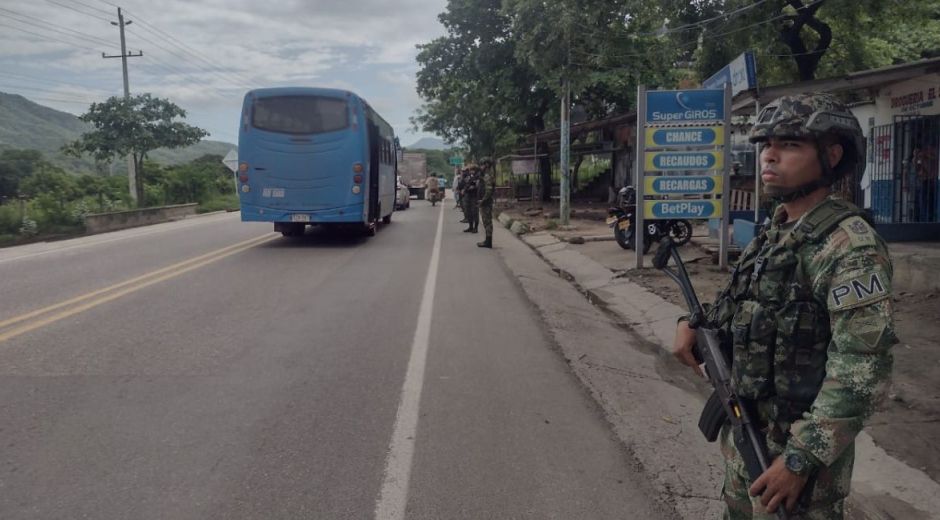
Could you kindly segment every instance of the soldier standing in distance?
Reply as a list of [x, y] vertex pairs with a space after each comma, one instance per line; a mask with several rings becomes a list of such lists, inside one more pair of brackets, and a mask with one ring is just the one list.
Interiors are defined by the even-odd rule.
[[468, 186], [470, 177], [469, 172], [469, 168], [464, 168], [461, 173], [461, 189], [460, 206], [463, 217], [460, 221], [462, 223], [469, 223], [468, 216], [467, 203], [468, 198], [466, 195], [466, 190]]
[[493, 227], [492, 223], [495, 185], [495, 174], [492, 162], [488, 160], [482, 161], [483, 174], [480, 201], [479, 205], [481, 218], [485, 232], [485, 240], [476, 244], [479, 247], [492, 248], [492, 243]]
[[479, 208], [478, 204], [479, 196], [479, 169], [475, 166], [470, 167], [470, 173], [464, 190], [465, 208], [464, 214], [468, 222], [468, 228], [463, 232], [477, 233], [479, 224]]
[[[841, 520], [853, 470], [855, 438], [887, 389], [893, 362], [890, 347], [897, 342], [893, 325], [891, 291], [892, 265], [884, 242], [855, 206], [831, 196], [831, 184], [864, 164], [864, 143], [859, 123], [846, 106], [826, 94], [781, 97], [761, 111], [749, 140], [761, 144], [760, 161], [765, 192], [780, 203], [769, 226], [743, 250], [729, 283], [708, 311], [708, 319], [723, 329], [730, 344], [733, 384], [764, 430], [773, 464], [752, 483], [726, 425], [720, 438], [726, 463], [723, 496], [727, 506], [725, 519], [771, 519], [779, 506], [793, 513], [791, 518]], [[685, 321], [679, 321], [673, 355], [701, 375], [691, 351], [696, 337]]]

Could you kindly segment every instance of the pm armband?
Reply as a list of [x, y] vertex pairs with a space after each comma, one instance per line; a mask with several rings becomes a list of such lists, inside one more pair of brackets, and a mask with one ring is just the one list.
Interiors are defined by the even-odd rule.
[[890, 296], [888, 281], [883, 273], [877, 272], [867, 272], [851, 278], [840, 280], [830, 288], [827, 300], [829, 311], [838, 311], [856, 308], [878, 302]]

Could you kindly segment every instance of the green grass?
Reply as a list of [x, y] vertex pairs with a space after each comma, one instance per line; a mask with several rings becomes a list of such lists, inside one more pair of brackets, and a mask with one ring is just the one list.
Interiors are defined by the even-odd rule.
[[233, 194], [228, 195], [221, 195], [208, 200], [197, 207], [197, 213], [204, 213], [223, 210], [228, 211], [238, 210], [239, 206], [239, 201], [237, 196]]

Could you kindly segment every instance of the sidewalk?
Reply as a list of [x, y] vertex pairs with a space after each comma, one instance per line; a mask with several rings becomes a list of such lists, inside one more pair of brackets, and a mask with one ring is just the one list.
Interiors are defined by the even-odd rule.
[[[590, 353], [590, 343], [581, 338], [587, 359], [600, 354], [605, 360], [601, 365], [629, 377], [599, 379], [590, 364], [571, 364], [598, 400], [622, 441], [634, 451], [642, 466], [664, 491], [678, 496], [677, 509], [685, 519], [713, 517], [720, 510], [719, 495], [722, 470], [717, 446], [707, 444], [697, 430], [697, 418], [709, 390], [704, 381], [696, 381], [690, 370], [678, 370], [675, 377], [658, 377], [659, 373], [677, 368], [670, 352], [677, 316], [684, 313], [676, 284], [654, 269], [636, 270], [634, 253], [623, 249], [603, 236], [611, 231], [597, 220], [574, 220], [569, 228], [538, 231], [539, 222], [531, 222], [535, 230], [519, 239], [611, 319], [631, 332], [622, 334], [621, 344], [630, 345], [629, 334], [635, 334], [634, 348]], [[897, 291], [898, 332], [903, 342], [895, 347], [895, 378], [889, 401], [882, 405], [858, 440], [852, 494], [849, 500], [849, 518], [864, 519], [886, 518], [923, 519], [940, 517], [940, 452], [935, 443], [940, 436], [940, 357], [933, 339], [940, 336], [940, 325], [936, 321], [938, 299], [929, 287], [917, 292]], [[728, 275], [711, 264], [711, 256], [692, 244], [681, 249], [701, 300], [709, 301]], [[652, 421], [659, 426], [659, 443], [643, 442], [631, 437], [630, 420]], [[636, 378], [653, 378], [660, 382], [637, 403]], [[917, 261], [926, 262], [916, 245], [912, 250], [903, 246], [897, 249]], [[655, 362], [637, 365], [637, 353], [654, 354]], [[671, 401], [681, 404], [659, 408], [661, 396], [671, 396]], [[505, 226], [511, 211], [500, 217]], [[526, 216], [515, 214], [516, 219], [526, 221]], [[686, 469], [676, 472], [676, 462]]]

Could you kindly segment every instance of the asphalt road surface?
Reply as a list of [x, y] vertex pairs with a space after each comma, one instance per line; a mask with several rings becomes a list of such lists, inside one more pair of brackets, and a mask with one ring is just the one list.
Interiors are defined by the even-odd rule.
[[241, 223], [236, 214], [223, 214], [67, 241], [0, 250], [0, 519], [361, 519], [658, 518], [663, 515], [594, 403], [572, 375], [497, 253], [474, 246], [483, 237], [463, 233], [451, 200], [442, 208], [417, 200], [369, 239], [309, 230], [305, 237], [291, 239], [272, 233], [272, 225]]

